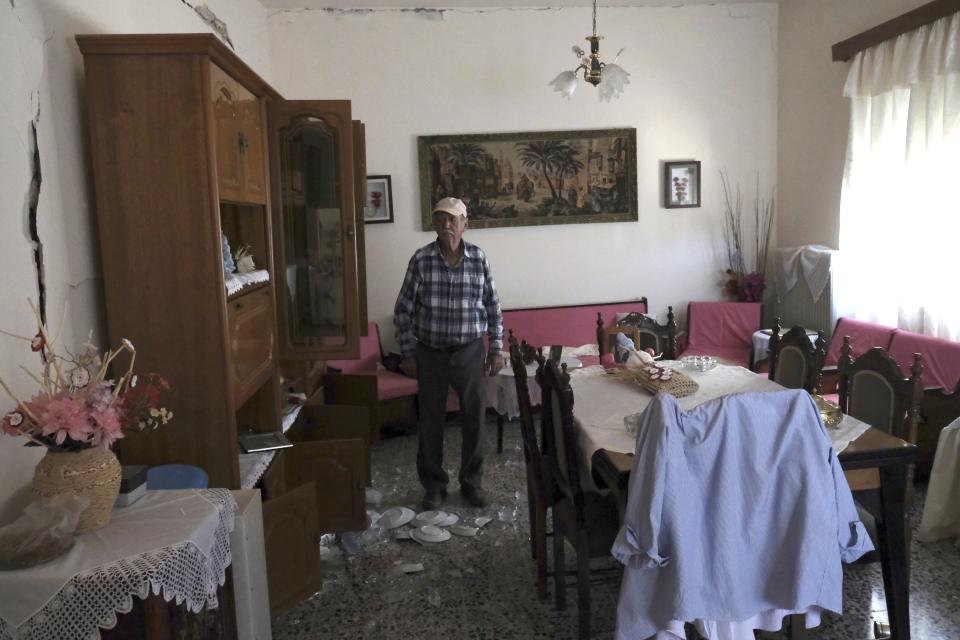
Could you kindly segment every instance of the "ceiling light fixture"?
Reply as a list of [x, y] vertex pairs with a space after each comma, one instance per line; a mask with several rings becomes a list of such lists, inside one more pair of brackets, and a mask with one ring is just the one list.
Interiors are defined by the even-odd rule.
[[577, 85], [577, 72], [583, 71], [584, 80], [597, 87], [599, 98], [604, 101], [608, 101], [612, 98], [620, 96], [625, 84], [629, 84], [629, 73], [616, 63], [624, 49], [620, 50], [612, 62], [606, 63], [600, 61], [599, 50], [599, 42], [603, 37], [597, 35], [596, 22], [597, 2], [593, 0], [593, 26], [592, 35], [585, 38], [590, 44], [590, 52], [588, 56], [579, 46], [574, 45], [572, 48], [580, 63], [574, 70], [561, 73], [549, 84], [565, 98], [570, 98], [576, 89]]

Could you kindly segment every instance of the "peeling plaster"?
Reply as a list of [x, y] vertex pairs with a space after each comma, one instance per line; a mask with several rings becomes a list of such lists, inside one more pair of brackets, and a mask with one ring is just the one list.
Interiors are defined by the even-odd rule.
[[180, 2], [190, 8], [202, 19], [204, 23], [211, 27], [215, 32], [230, 48], [236, 50], [229, 36], [228, 28], [225, 22], [218, 18], [214, 12], [205, 4], [195, 6], [186, 0], [180, 0]]
[[39, 237], [38, 226], [38, 206], [42, 181], [42, 177], [37, 130], [40, 114], [39, 97], [38, 97], [35, 117], [29, 123], [29, 142], [31, 150], [31, 178], [27, 196], [27, 223], [29, 239], [33, 247], [34, 259], [36, 269], [38, 296], [38, 308], [42, 322], [46, 325], [46, 287], [43, 254], [43, 244]]
[[327, 7], [323, 8], [316, 8], [280, 9], [270, 13], [269, 17], [315, 11], [326, 13], [336, 18], [365, 17], [376, 14], [391, 13], [411, 13], [428, 20], [444, 20], [447, 13], [470, 14], [468, 15], [498, 13], [506, 11], [515, 12], [557, 12], [562, 11], [563, 7], [502, 7], [480, 8], [448, 8], [412, 7], [356, 8]]

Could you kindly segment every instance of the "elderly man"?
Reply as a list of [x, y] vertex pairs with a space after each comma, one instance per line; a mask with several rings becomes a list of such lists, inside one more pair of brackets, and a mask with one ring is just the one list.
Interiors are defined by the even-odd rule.
[[[433, 223], [438, 239], [417, 250], [411, 259], [395, 306], [394, 319], [397, 340], [404, 356], [403, 370], [418, 378], [419, 425], [418, 476], [425, 490], [424, 509], [435, 510], [442, 505], [446, 497], [449, 478], [442, 465], [446, 399], [450, 385], [459, 394], [462, 441], [459, 481], [462, 498], [473, 507], [486, 506], [486, 498], [482, 489], [482, 430], [485, 417], [485, 375], [495, 375], [504, 364], [502, 354], [502, 314], [488, 259], [480, 248], [461, 239], [468, 223], [466, 205], [457, 198], [443, 198], [434, 206]], [[485, 332], [488, 338], [489, 351], [485, 356], [483, 338]]]

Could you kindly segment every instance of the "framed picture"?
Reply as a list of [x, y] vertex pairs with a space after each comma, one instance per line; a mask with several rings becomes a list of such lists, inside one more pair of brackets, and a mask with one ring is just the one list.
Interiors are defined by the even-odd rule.
[[432, 231], [432, 206], [442, 197], [458, 197], [467, 205], [470, 227], [474, 229], [536, 225], [634, 221], [638, 220], [636, 157], [636, 128], [621, 129], [422, 136], [418, 138], [419, 167], [423, 231]]
[[701, 206], [701, 189], [700, 185], [701, 165], [700, 161], [689, 160], [665, 162], [664, 167], [664, 177], [663, 181], [665, 208], [689, 208]]
[[367, 177], [367, 195], [364, 210], [364, 220], [366, 224], [381, 223], [390, 223], [394, 222], [392, 199], [391, 179], [389, 175], [373, 175]]

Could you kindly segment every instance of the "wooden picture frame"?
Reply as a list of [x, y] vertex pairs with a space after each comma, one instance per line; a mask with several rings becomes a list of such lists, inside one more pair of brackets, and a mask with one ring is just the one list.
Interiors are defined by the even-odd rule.
[[372, 175], [367, 177], [367, 190], [364, 208], [364, 224], [389, 223], [394, 222], [394, 217], [392, 199], [391, 175]]
[[663, 179], [664, 207], [669, 209], [678, 208], [695, 208], [701, 206], [701, 161], [687, 160], [685, 161], [668, 161], [664, 163]]
[[470, 229], [539, 225], [637, 221], [636, 128], [618, 129], [419, 136], [418, 149], [423, 231], [432, 231], [432, 204], [444, 197], [458, 197], [467, 205]]

